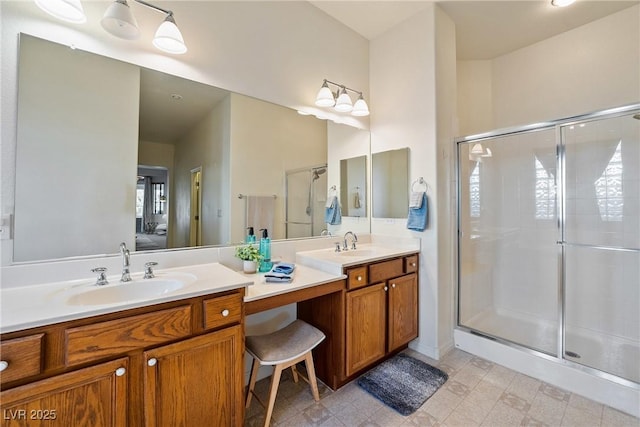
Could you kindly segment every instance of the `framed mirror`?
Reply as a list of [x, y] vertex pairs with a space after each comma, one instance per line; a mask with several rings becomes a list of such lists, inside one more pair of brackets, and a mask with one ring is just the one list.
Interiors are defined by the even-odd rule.
[[372, 155], [372, 216], [375, 218], [406, 218], [408, 214], [409, 194], [409, 148], [400, 149], [374, 153]]
[[[20, 34], [19, 79], [13, 262], [28, 262], [82, 256], [91, 256], [115, 253], [123, 240], [131, 250], [169, 249], [205, 245], [230, 245], [243, 241], [249, 224], [248, 197], [272, 198], [272, 229], [268, 231], [274, 240], [286, 238], [285, 209], [301, 209], [304, 216], [308, 203], [308, 185], [302, 185], [304, 202], [290, 207], [287, 199], [299, 196], [286, 191], [286, 171], [324, 167], [330, 170], [316, 184], [326, 186], [315, 190], [318, 200], [327, 193], [327, 177], [333, 167], [339, 174], [339, 166], [327, 163], [331, 150], [343, 143], [336, 134], [330, 139], [328, 128], [337, 129], [337, 134], [364, 133], [366, 137], [359, 140], [365, 153], [369, 151], [368, 132], [298, 114], [295, 110], [246, 96], [26, 35]], [[323, 228], [314, 227], [294, 237], [319, 236]], [[322, 210], [323, 204], [317, 200], [317, 209]]]

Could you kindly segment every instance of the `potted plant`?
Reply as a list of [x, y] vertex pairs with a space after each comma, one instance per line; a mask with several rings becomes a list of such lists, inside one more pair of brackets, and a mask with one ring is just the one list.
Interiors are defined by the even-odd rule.
[[235, 256], [242, 260], [243, 260], [243, 269], [244, 273], [255, 273], [257, 269], [259, 262], [263, 259], [257, 247], [251, 244], [246, 244], [248, 245], [237, 246]]

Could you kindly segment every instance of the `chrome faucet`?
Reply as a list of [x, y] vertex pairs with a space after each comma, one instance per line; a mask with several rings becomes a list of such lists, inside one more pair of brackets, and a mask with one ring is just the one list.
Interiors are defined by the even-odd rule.
[[125, 241], [120, 244], [120, 252], [123, 258], [123, 267], [122, 271], [121, 282], [128, 282], [132, 280], [130, 273], [130, 251], [126, 247]]
[[356, 234], [351, 231], [345, 232], [343, 246], [343, 250], [348, 250], [348, 236], [351, 235], [352, 237], [352, 242], [351, 249], [354, 250], [356, 249], [356, 242], [358, 241], [357, 238]]

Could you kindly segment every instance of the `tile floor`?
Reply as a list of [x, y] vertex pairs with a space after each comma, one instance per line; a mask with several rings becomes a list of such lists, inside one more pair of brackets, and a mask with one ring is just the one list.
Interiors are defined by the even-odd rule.
[[[298, 427], [308, 426], [347, 427], [392, 426], [465, 426], [565, 426], [588, 427], [606, 426], [617, 427], [640, 427], [639, 419], [575, 394], [557, 388], [543, 382], [458, 350], [453, 350], [439, 361], [434, 360], [407, 349], [407, 353], [447, 372], [450, 378], [418, 411], [406, 417], [389, 408], [360, 388], [354, 381], [335, 392], [319, 382], [321, 399], [319, 403], [313, 400], [307, 384], [301, 380], [295, 384], [289, 371], [282, 377], [271, 425]], [[254, 399], [245, 416], [245, 426], [263, 426], [265, 409]], [[257, 382], [256, 393], [266, 402], [270, 377]]]

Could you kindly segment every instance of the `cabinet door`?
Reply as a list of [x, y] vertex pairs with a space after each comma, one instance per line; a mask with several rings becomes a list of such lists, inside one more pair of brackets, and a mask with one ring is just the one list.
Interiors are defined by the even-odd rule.
[[389, 289], [388, 296], [389, 306], [388, 349], [390, 352], [407, 343], [418, 336], [418, 296], [417, 275], [414, 273], [394, 279], [389, 280]]
[[386, 288], [385, 283], [381, 283], [346, 293], [346, 375], [349, 376], [385, 355], [386, 305]]
[[67, 373], [4, 391], [0, 395], [3, 426], [33, 426], [37, 425], [66, 427], [73, 426], [125, 426], [127, 422], [127, 409], [128, 357]]
[[145, 426], [243, 426], [243, 359], [244, 343], [241, 326], [239, 325], [144, 352], [145, 369], [144, 378]]

